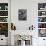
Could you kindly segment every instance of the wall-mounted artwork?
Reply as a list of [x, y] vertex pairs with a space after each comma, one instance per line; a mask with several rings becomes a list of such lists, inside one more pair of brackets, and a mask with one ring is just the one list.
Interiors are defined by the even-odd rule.
[[21, 20], [27, 20], [27, 9], [19, 9], [18, 12], [18, 19]]

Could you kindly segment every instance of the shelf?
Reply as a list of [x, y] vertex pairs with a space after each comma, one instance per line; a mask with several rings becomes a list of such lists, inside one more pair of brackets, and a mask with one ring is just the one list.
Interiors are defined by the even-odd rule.
[[40, 23], [46, 23], [46, 22], [37, 22]]
[[0, 3], [0, 28], [1, 32], [0, 30], [0, 35], [5, 35], [5, 37], [8, 37], [8, 22], [9, 24], [8, 19], [8, 3]]
[[40, 17], [46, 17], [46, 15], [42, 16], [37, 16]]
[[46, 11], [46, 10], [37, 10], [40, 11]]
[[46, 29], [46, 28], [37, 28], [40, 29]]
[[7, 16], [0, 16], [1, 17], [9, 17]]
[[38, 36], [41, 37], [46, 37], [46, 3], [39, 3], [38, 6]]
[[0, 22], [1, 23], [9, 23], [7, 22]]
[[1, 11], [9, 11], [7, 10], [0, 10]]

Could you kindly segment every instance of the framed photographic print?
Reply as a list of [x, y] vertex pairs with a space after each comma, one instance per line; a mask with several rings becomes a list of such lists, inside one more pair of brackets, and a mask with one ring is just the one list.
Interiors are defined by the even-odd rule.
[[27, 9], [19, 9], [18, 12], [18, 19], [21, 20], [25, 20], [23, 21], [27, 20]]

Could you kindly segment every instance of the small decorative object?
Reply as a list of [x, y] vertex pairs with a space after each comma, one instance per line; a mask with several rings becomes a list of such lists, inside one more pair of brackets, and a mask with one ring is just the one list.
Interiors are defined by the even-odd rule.
[[27, 20], [27, 9], [19, 9], [18, 12], [18, 19], [21, 20]]
[[43, 40], [45, 40], [44, 38]]
[[0, 5], [0, 9], [1, 11], [1, 7]]
[[16, 30], [16, 26], [12, 23], [11, 24], [11, 30]]
[[45, 12], [42, 12], [42, 15], [45, 15]]
[[29, 27], [29, 30], [34, 30], [35, 27], [33, 25]]
[[5, 10], [8, 10], [8, 6], [5, 6]]

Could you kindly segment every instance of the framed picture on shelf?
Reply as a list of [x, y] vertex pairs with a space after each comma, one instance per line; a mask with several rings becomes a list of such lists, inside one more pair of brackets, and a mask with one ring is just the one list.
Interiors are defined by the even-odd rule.
[[18, 12], [18, 20], [22, 20], [20, 21], [24, 20], [23, 21], [27, 20], [27, 9], [19, 9]]
[[46, 8], [46, 3], [38, 3], [38, 10], [45, 10]]
[[46, 28], [46, 23], [38, 23], [38, 28]]
[[8, 11], [0, 11], [0, 16], [8, 16]]
[[8, 17], [0, 17], [0, 22], [8, 22]]
[[46, 16], [46, 11], [38, 11], [38, 16]]
[[38, 32], [39, 36], [40, 37], [46, 37], [46, 29], [39, 29], [39, 34]]
[[38, 22], [46, 22], [46, 17], [38, 17]]

